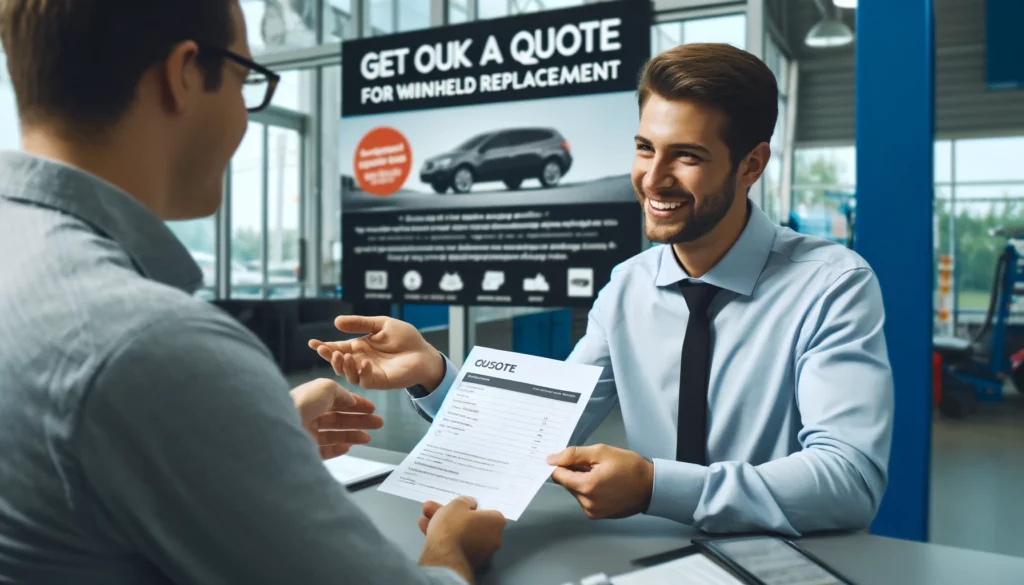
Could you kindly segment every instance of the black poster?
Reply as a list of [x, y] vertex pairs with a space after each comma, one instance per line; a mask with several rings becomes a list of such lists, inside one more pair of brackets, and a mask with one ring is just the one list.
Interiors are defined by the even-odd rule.
[[648, 2], [632, 0], [620, 2], [602, 2], [584, 7], [542, 12], [509, 18], [489, 20], [389, 36], [352, 40], [343, 45], [343, 117], [424, 109], [635, 90], [638, 72], [650, 53], [651, 11]]
[[649, 53], [650, 5], [644, 1], [612, 2], [344, 43], [343, 111], [341, 133], [343, 277], [342, 294], [347, 300], [470, 305], [557, 306], [589, 307], [614, 266], [641, 251], [641, 213], [629, 178], [638, 113], [635, 95], [637, 75]]

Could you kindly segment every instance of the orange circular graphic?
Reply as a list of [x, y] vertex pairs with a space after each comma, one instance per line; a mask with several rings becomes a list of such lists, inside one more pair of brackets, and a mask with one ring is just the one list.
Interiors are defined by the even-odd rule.
[[365, 134], [357, 146], [353, 164], [357, 183], [362, 190], [375, 196], [389, 196], [396, 192], [404, 185], [410, 174], [412, 166], [412, 154], [409, 142], [399, 131], [389, 127], [378, 127]]

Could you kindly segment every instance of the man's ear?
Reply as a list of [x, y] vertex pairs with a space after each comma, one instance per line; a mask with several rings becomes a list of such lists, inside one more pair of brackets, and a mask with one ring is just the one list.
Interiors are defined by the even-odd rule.
[[202, 72], [198, 64], [199, 47], [194, 41], [185, 41], [174, 46], [165, 59], [162, 66], [159, 70], [159, 80], [163, 89], [164, 102], [170, 113], [176, 115], [181, 115], [187, 110], [195, 93], [203, 90], [203, 81]]
[[757, 182], [765, 170], [771, 155], [771, 150], [768, 143], [762, 142], [755, 147], [745, 158], [740, 165], [737, 180], [738, 186], [747, 189]]

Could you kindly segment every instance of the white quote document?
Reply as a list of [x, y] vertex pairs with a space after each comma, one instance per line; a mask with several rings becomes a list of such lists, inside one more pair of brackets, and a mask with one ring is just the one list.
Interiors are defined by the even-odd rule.
[[477, 347], [471, 352], [429, 430], [416, 447], [378, 489], [384, 492], [419, 501], [433, 500], [444, 505], [457, 496], [472, 496], [480, 509], [499, 510], [507, 519], [517, 520], [555, 468], [546, 463], [546, 457], [565, 448], [601, 375], [602, 368]]
[[616, 577], [611, 579], [612, 585], [742, 585], [742, 582], [703, 554], [692, 555]]

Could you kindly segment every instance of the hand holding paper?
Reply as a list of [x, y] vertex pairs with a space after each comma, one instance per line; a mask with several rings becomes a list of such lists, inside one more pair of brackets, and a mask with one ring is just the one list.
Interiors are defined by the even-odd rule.
[[653, 489], [654, 465], [637, 453], [604, 445], [582, 447], [571, 447], [549, 457], [546, 462], [559, 467], [553, 471], [553, 481], [566, 488], [578, 501], [588, 517], [594, 519], [627, 517], [644, 512], [649, 505]]
[[379, 490], [419, 501], [434, 500], [443, 504], [458, 496], [472, 496], [482, 509], [498, 510], [508, 519], [517, 520], [553, 470], [545, 458], [565, 447], [599, 379], [601, 368], [570, 363], [477, 347], [472, 351], [427, 434], [393, 474], [381, 486]]

